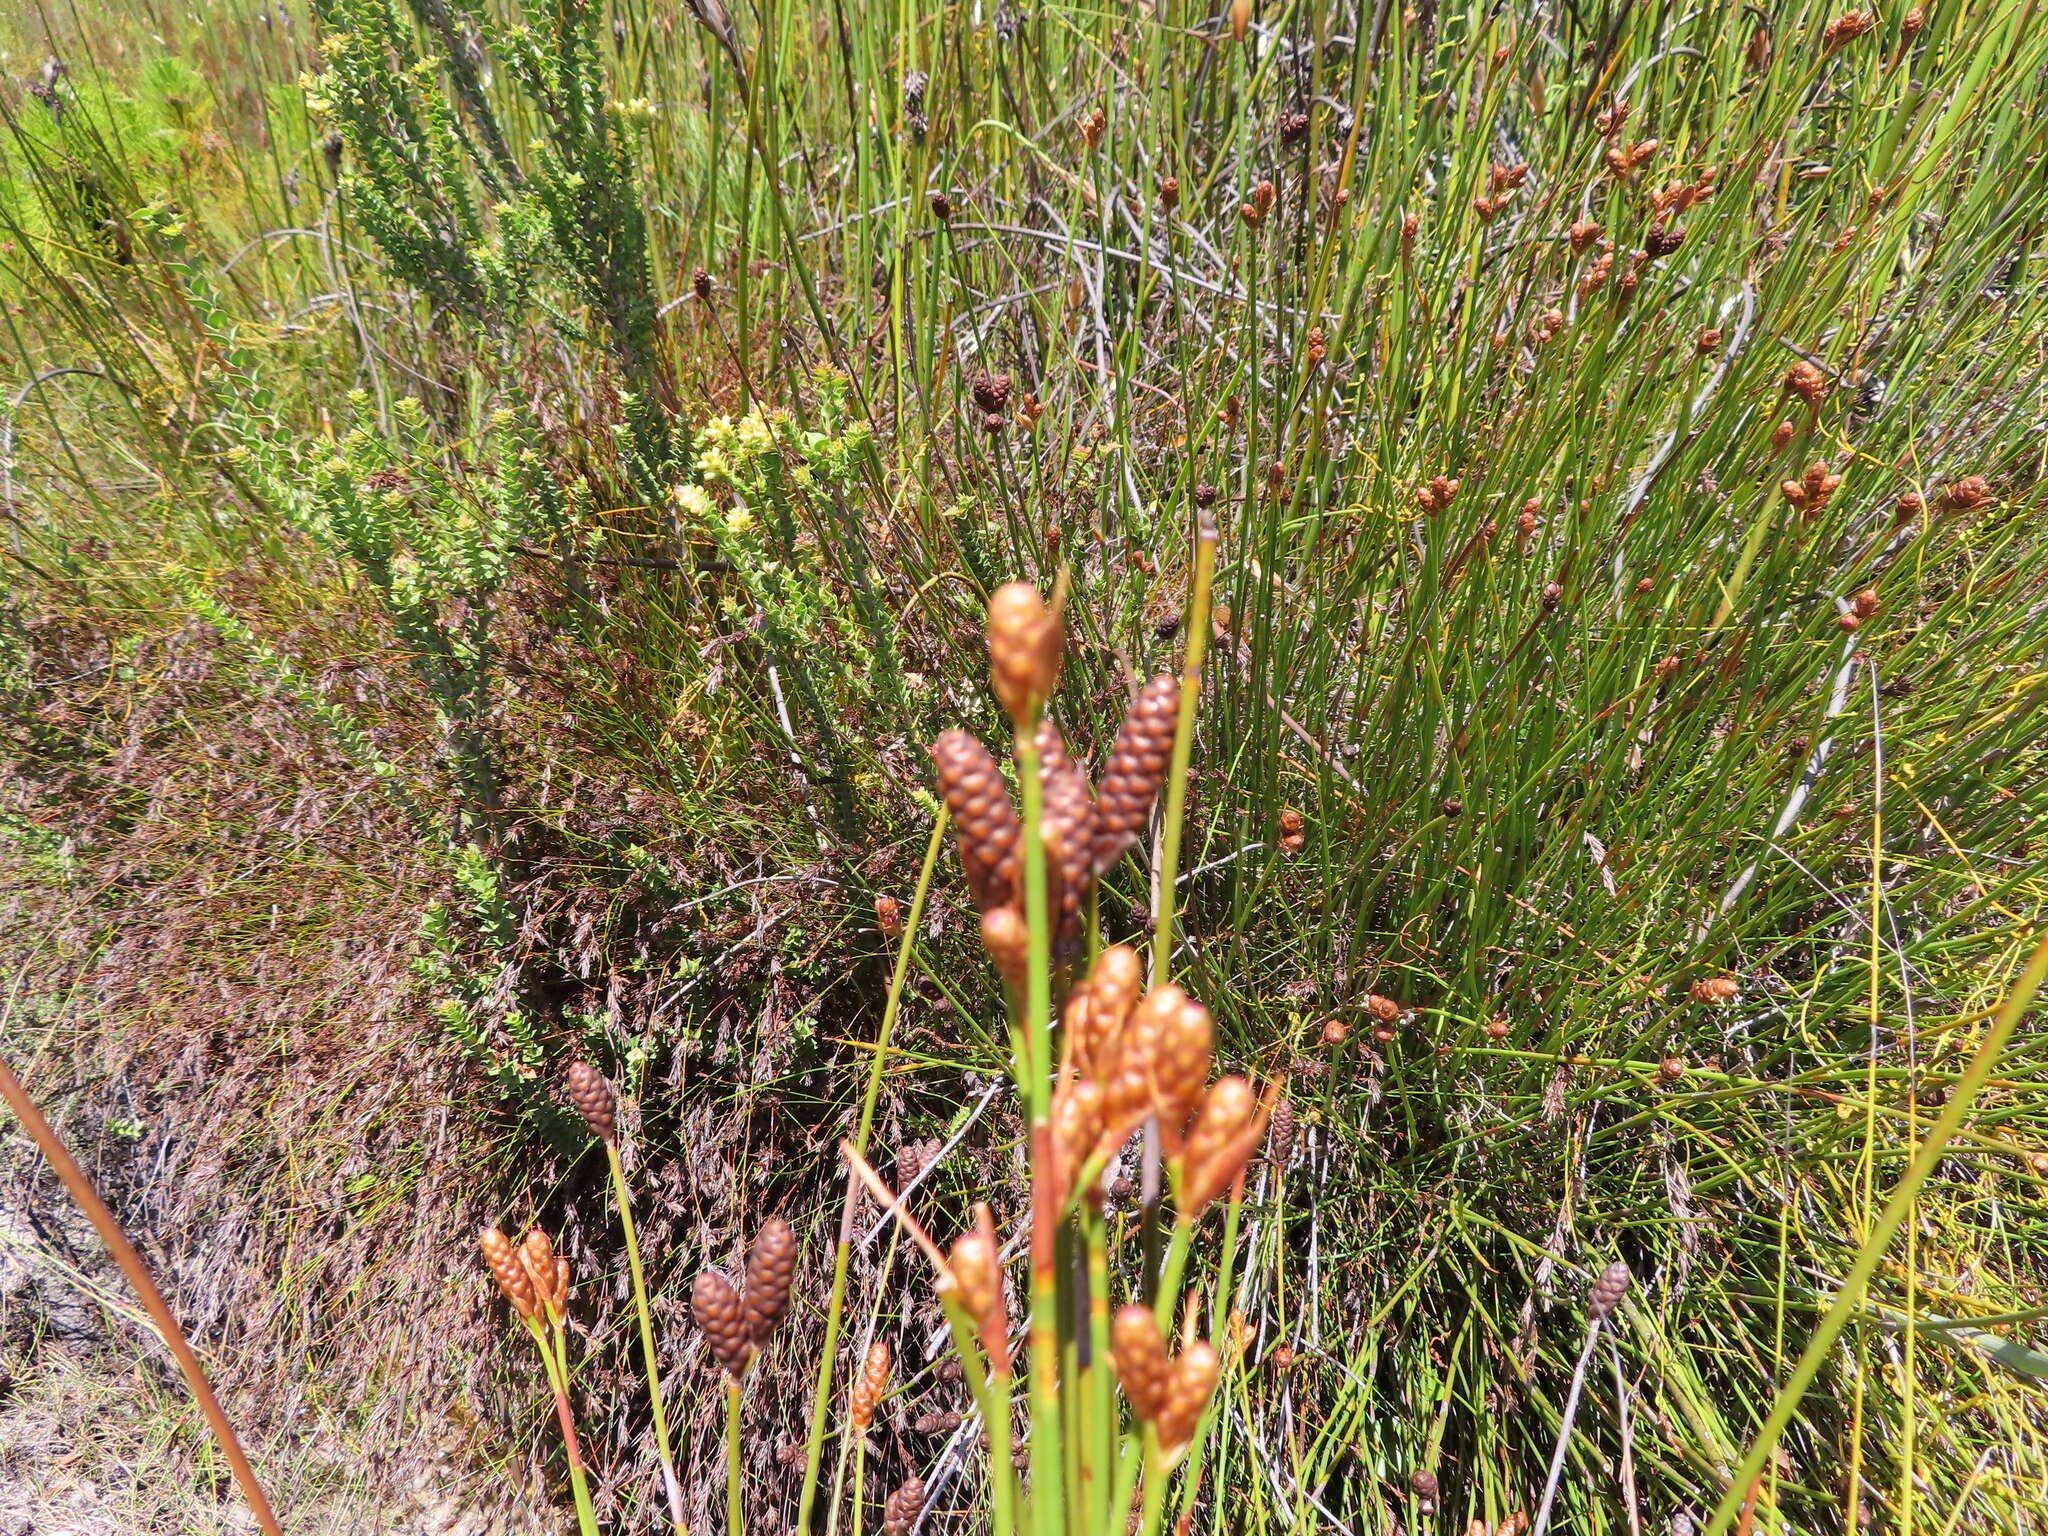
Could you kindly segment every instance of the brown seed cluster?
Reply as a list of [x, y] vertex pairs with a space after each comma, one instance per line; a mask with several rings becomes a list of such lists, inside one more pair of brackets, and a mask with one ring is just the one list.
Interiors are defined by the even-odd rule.
[[975, 1226], [955, 1241], [948, 1256], [947, 1269], [938, 1282], [941, 1295], [952, 1298], [973, 1325], [992, 1369], [999, 1374], [1009, 1371], [1011, 1359], [1008, 1313], [1004, 1297], [1004, 1273], [991, 1211], [984, 1202], [975, 1206]]
[[988, 602], [987, 638], [994, 690], [1020, 732], [1030, 728], [1057, 685], [1063, 647], [1063, 632], [1059, 616], [1047, 608], [1036, 589], [1026, 582], [1010, 582], [997, 589]]
[[902, 930], [902, 909], [899, 899], [891, 895], [884, 894], [876, 896], [874, 905], [878, 928], [884, 936], [893, 938], [899, 936]]
[[1094, 873], [1100, 879], [1145, 832], [1169, 765], [1182, 695], [1178, 680], [1162, 674], [1153, 678], [1140, 692], [1128, 712], [1103, 769], [1097, 795], [1094, 846]]
[[1195, 1216], [1236, 1179], [1264, 1136], [1268, 1110], [1242, 1078], [1227, 1077], [1206, 1086], [1214, 1044], [1214, 1023], [1207, 1009], [1170, 982], [1140, 994], [1142, 965], [1134, 951], [1118, 945], [1106, 951], [1066, 1004], [1062, 1071], [1054, 1092], [1052, 1123], [1055, 1192], [1063, 1205], [1084, 1167], [1108, 1162], [1146, 1119], [1156, 1116], [1164, 1152], [1178, 1165], [1177, 1200], [1183, 1210]]
[[[1153, 679], [1132, 705], [1106, 764], [1099, 799], [1070, 755], [1056, 726], [1041, 711], [1058, 673], [1059, 623], [1029, 586], [1019, 583], [1000, 589], [990, 605], [989, 642], [995, 688], [1021, 731], [1029, 723], [1039, 766], [1048, 905], [1055, 919], [1052, 947], [1065, 954], [1077, 943], [1089, 892], [1147, 827], [1169, 762], [1179, 709], [1179, 683], [1167, 676]], [[1003, 774], [985, 747], [962, 730], [945, 731], [932, 745], [939, 786], [954, 821], [964, 870], [982, 922], [984, 944], [1012, 985], [1022, 985], [1028, 960], [1029, 934], [1023, 913], [1022, 826]]]
[[692, 1287], [692, 1308], [697, 1322], [721, 1366], [735, 1382], [743, 1376], [752, 1358], [753, 1351], [740, 1294], [724, 1276], [708, 1271], [698, 1276]]
[[1119, 1310], [1112, 1323], [1112, 1352], [1119, 1380], [1137, 1418], [1153, 1426], [1168, 1460], [1177, 1458], [1188, 1446], [1220, 1378], [1220, 1356], [1207, 1342], [1188, 1343], [1178, 1357], [1169, 1356], [1151, 1308], [1131, 1304]]
[[1262, 179], [1255, 186], [1251, 200], [1240, 205], [1240, 214], [1243, 221], [1249, 227], [1256, 228], [1261, 224], [1277, 202], [1277, 190], [1271, 179]]
[[885, 1500], [882, 1527], [883, 1536], [908, 1536], [923, 1508], [926, 1496], [925, 1486], [920, 1479], [913, 1477], [897, 1487]]
[[1783, 384], [1787, 392], [1798, 396], [1817, 409], [1829, 391], [1829, 378], [1815, 363], [1803, 359], [1791, 365], [1784, 377]]
[[1988, 481], [1984, 476], [1973, 474], [1944, 485], [1938, 500], [1938, 509], [1949, 514], [1973, 511], [1989, 503], [1994, 497]]
[[766, 1221], [758, 1234], [746, 1269], [744, 1311], [749, 1335], [756, 1348], [764, 1348], [787, 1312], [796, 1261], [796, 1238], [788, 1222], [777, 1215]]
[[887, 1341], [878, 1339], [870, 1347], [866, 1355], [861, 1373], [855, 1384], [851, 1397], [850, 1414], [855, 1435], [864, 1435], [872, 1422], [876, 1409], [887, 1391], [892, 1365], [891, 1352]]
[[1000, 769], [982, 744], [963, 730], [948, 730], [939, 736], [932, 746], [940, 790], [956, 827], [959, 850], [973, 900], [984, 913], [1009, 903], [1016, 893], [1015, 879], [1022, 829]]
[[1416, 501], [1419, 508], [1427, 515], [1433, 516], [1448, 509], [1456, 497], [1461, 487], [1461, 480], [1439, 474], [1435, 476], [1416, 493]]
[[1827, 24], [1823, 32], [1824, 52], [1830, 55], [1874, 29], [1878, 22], [1874, 14], [1861, 10], [1850, 10]]
[[570, 1102], [596, 1135], [608, 1145], [617, 1141], [617, 1107], [615, 1095], [605, 1077], [585, 1061], [571, 1062], [566, 1074], [565, 1089]]
[[[1693, 1001], [1715, 1005], [1725, 1005], [1733, 1002], [1739, 994], [1740, 986], [1738, 981], [1731, 977], [1703, 977], [1694, 981], [1690, 990]], [[1799, 750], [1802, 756], [1806, 746], [1802, 743]]]
[[501, 1292], [523, 1320], [533, 1321], [538, 1315], [538, 1302], [533, 1284], [520, 1260], [519, 1253], [505, 1233], [496, 1227], [486, 1226], [479, 1233], [479, 1242], [487, 1265]]
[[747, 1262], [744, 1294], [722, 1275], [709, 1271], [700, 1274], [692, 1286], [692, 1312], [721, 1366], [735, 1382], [741, 1379], [755, 1355], [764, 1348], [787, 1312], [796, 1260], [796, 1236], [787, 1221], [775, 1216], [764, 1223]]
[[537, 1227], [529, 1229], [516, 1247], [496, 1228], [486, 1227], [479, 1236], [487, 1263], [500, 1289], [525, 1320], [545, 1319], [556, 1324], [565, 1314], [572, 1282], [568, 1261], [556, 1253], [547, 1235]]
[[1800, 479], [1782, 481], [1780, 488], [1782, 497], [1800, 513], [1802, 520], [1809, 521], [1818, 516], [1841, 485], [1844, 477], [1830, 471], [1825, 463], [1816, 461], [1810, 464]]
[[1589, 1299], [1589, 1311], [1595, 1320], [1604, 1322], [1612, 1315], [1630, 1288], [1632, 1277], [1629, 1267], [1624, 1261], [1616, 1260], [1605, 1268], [1594, 1284]]

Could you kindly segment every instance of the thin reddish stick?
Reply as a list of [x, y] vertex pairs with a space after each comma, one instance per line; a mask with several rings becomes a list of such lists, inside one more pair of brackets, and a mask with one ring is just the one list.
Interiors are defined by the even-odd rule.
[[139, 1254], [118, 1221], [6, 1061], [0, 1057], [0, 1093], [95, 1228], [176, 1359], [229, 1464], [232, 1473], [265, 1536], [282, 1536], [282, 1531], [250, 1463], [197, 1358]]

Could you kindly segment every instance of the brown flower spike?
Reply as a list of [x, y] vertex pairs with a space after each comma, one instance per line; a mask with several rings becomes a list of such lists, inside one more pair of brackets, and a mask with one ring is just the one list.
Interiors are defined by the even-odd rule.
[[987, 637], [994, 691], [1020, 731], [1028, 729], [1057, 685], [1064, 640], [1059, 616], [1048, 609], [1033, 586], [1019, 581], [999, 587], [989, 600]]
[[890, 1348], [886, 1341], [877, 1339], [869, 1348], [859, 1377], [852, 1392], [850, 1409], [853, 1428], [856, 1436], [865, 1434], [873, 1419], [876, 1409], [887, 1390], [892, 1365]]
[[615, 1095], [605, 1077], [585, 1061], [571, 1062], [566, 1074], [566, 1093], [572, 1105], [601, 1140], [609, 1145], [617, 1142], [617, 1108]]
[[907, 1536], [924, 1506], [926, 1491], [921, 1479], [912, 1477], [894, 1490], [885, 1501], [882, 1526], [883, 1536]]
[[1191, 1218], [1196, 1217], [1233, 1183], [1264, 1136], [1268, 1112], [1243, 1077], [1225, 1076], [1209, 1086], [1188, 1132], [1183, 1159], [1183, 1173], [1175, 1191], [1180, 1208]]
[[538, 1305], [533, 1285], [510, 1239], [497, 1227], [485, 1226], [479, 1234], [480, 1245], [488, 1267], [501, 1292], [522, 1319], [532, 1321], [538, 1316]]
[[955, 1241], [938, 1287], [942, 1295], [951, 1295], [973, 1324], [993, 1370], [1000, 1375], [1009, 1371], [1011, 1358], [1007, 1310], [1004, 1301], [1002, 1264], [992, 1214], [985, 1202], [975, 1206], [975, 1227]]
[[1220, 1377], [1220, 1359], [1209, 1343], [1198, 1341], [1188, 1344], [1177, 1359], [1169, 1357], [1151, 1309], [1132, 1304], [1119, 1310], [1112, 1323], [1112, 1351], [1119, 1380], [1137, 1418], [1154, 1426], [1163, 1452], [1172, 1461], [1188, 1447]]
[[787, 1312], [796, 1260], [796, 1238], [788, 1222], [779, 1216], [769, 1218], [758, 1233], [747, 1267], [743, 1314], [751, 1341], [757, 1349], [764, 1348]]
[[1179, 680], [1163, 674], [1149, 681], [1131, 705], [1104, 767], [1097, 796], [1093, 854], [1094, 872], [1098, 878], [1107, 872], [1145, 832], [1169, 765], [1180, 706]]
[[956, 825], [959, 850], [970, 889], [978, 909], [985, 913], [1010, 902], [1017, 893], [1016, 880], [1022, 828], [1000, 768], [981, 742], [962, 730], [947, 730], [938, 737], [932, 748], [940, 790]]
[[739, 1292], [722, 1275], [708, 1271], [697, 1276], [692, 1289], [692, 1307], [695, 1317], [720, 1365], [735, 1382], [742, 1378], [754, 1353]]

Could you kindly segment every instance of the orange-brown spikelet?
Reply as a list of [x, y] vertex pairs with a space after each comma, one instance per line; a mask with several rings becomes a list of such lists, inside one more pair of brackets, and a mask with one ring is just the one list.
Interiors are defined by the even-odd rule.
[[778, 1216], [767, 1219], [757, 1236], [745, 1273], [744, 1315], [750, 1339], [757, 1348], [765, 1348], [777, 1326], [787, 1313], [797, 1254], [795, 1234], [787, 1221]]
[[1263, 1138], [1272, 1095], [1263, 1104], [1243, 1077], [1227, 1076], [1210, 1085], [1188, 1131], [1176, 1196], [1180, 1209], [1190, 1218], [1196, 1217], [1234, 1182]]
[[887, 1390], [892, 1364], [890, 1348], [886, 1340], [876, 1339], [868, 1350], [861, 1373], [855, 1384], [851, 1397], [851, 1420], [856, 1436], [864, 1435], [872, 1422], [876, 1409]]
[[602, 1074], [585, 1061], [571, 1062], [566, 1074], [566, 1093], [573, 1106], [598, 1137], [608, 1145], [617, 1141], [616, 1099], [610, 1086]]
[[691, 1301], [694, 1315], [720, 1365], [735, 1382], [743, 1377], [754, 1352], [740, 1295], [724, 1276], [708, 1271], [699, 1275], [693, 1285]]
[[518, 1250], [518, 1259], [531, 1283], [535, 1298], [551, 1319], [558, 1318], [565, 1311], [569, 1289], [568, 1263], [557, 1255], [546, 1233], [537, 1226], [528, 1230]]
[[[1176, 1005], [1164, 1013], [1157, 1052], [1153, 1063], [1154, 1107], [1161, 1129], [1163, 1146], [1168, 1156], [1176, 1155], [1208, 1078], [1214, 1035], [1213, 1023], [1208, 1008], [1181, 993]], [[1153, 996], [1180, 989], [1161, 987]], [[1138, 1006], [1143, 1010], [1151, 1000], [1150, 996]]]
[[1064, 1081], [1054, 1092], [1051, 1109], [1052, 1147], [1056, 1165], [1052, 1172], [1054, 1206], [1063, 1209], [1079, 1174], [1097, 1148], [1103, 1125], [1104, 1092], [1100, 1083], [1091, 1078]]
[[984, 913], [1008, 903], [1018, 894], [1016, 880], [1022, 829], [1001, 770], [983, 745], [963, 730], [946, 730], [931, 746], [940, 790], [955, 824], [962, 863], [976, 907]]
[[1082, 912], [1094, 880], [1094, 848], [1097, 808], [1085, 777], [1069, 763], [1043, 774], [1042, 833], [1047, 853], [1048, 898], [1056, 917], [1055, 947], [1064, 948], [1078, 940]]
[[1083, 1078], [1103, 1076], [1113, 1065], [1113, 1052], [1127, 1020], [1141, 992], [1143, 983], [1143, 963], [1131, 948], [1119, 945], [1102, 952], [1085, 982], [1070, 997], [1065, 1014], [1067, 1033], [1066, 1048], [1071, 1065]]
[[1178, 679], [1163, 674], [1150, 680], [1132, 703], [1104, 767], [1096, 804], [1093, 861], [1097, 878], [1106, 873], [1145, 832], [1169, 765], [1178, 718], [1181, 694]]
[[926, 1490], [922, 1480], [913, 1476], [893, 1490], [884, 1502], [882, 1527], [882, 1536], [909, 1536], [925, 1504]]
[[1188, 1449], [1220, 1378], [1221, 1361], [1216, 1351], [1207, 1343], [1199, 1340], [1187, 1345], [1176, 1360], [1166, 1399], [1157, 1420], [1157, 1428], [1162, 1451], [1171, 1463]]
[[993, 688], [1020, 732], [1029, 728], [1057, 685], [1064, 642], [1060, 617], [1048, 609], [1035, 588], [1025, 582], [1012, 582], [999, 587], [989, 600], [987, 634]]
[[981, 918], [981, 935], [984, 946], [1007, 984], [1021, 994], [1026, 988], [1029, 969], [1029, 929], [1025, 918], [1015, 905], [1003, 905], [984, 912]]
[[1112, 1321], [1112, 1352], [1118, 1379], [1136, 1417], [1147, 1424], [1157, 1421], [1166, 1399], [1173, 1370], [1152, 1309], [1134, 1304], [1121, 1307]]
[[488, 1267], [501, 1292], [522, 1319], [532, 1321], [538, 1316], [537, 1300], [533, 1284], [509, 1238], [499, 1228], [487, 1226], [480, 1230], [479, 1241]]
[[1011, 1359], [1007, 1310], [1003, 1294], [1003, 1270], [992, 1215], [986, 1203], [978, 1203], [975, 1209], [976, 1226], [953, 1243], [946, 1272], [938, 1281], [942, 1294], [950, 1293], [975, 1327], [983, 1349], [996, 1373], [1007, 1373]]

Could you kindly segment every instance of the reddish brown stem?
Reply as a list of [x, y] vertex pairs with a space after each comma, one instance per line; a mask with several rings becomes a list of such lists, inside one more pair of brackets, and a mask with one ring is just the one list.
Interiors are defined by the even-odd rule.
[[4, 1059], [0, 1059], [0, 1093], [94, 1227], [123, 1273], [176, 1360], [201, 1411], [209, 1423], [241, 1491], [265, 1536], [282, 1536], [281, 1528], [232, 1427], [188, 1341], [124, 1229]]

